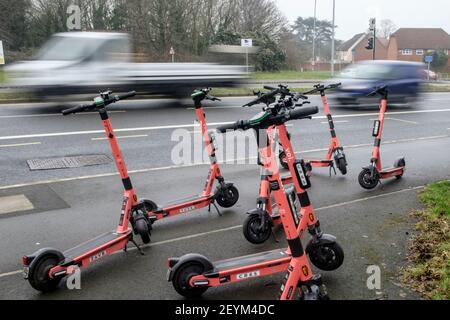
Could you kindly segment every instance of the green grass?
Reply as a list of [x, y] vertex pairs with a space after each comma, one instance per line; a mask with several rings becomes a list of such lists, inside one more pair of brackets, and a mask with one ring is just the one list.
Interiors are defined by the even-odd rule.
[[450, 181], [444, 181], [436, 184], [429, 185], [421, 195], [420, 198], [423, 203], [428, 206], [428, 210], [436, 217], [443, 216], [450, 216]]
[[403, 282], [420, 293], [426, 298], [438, 300], [446, 300], [450, 299], [450, 181], [444, 181], [427, 186], [419, 197], [420, 201], [424, 204], [426, 208], [415, 213], [415, 215], [419, 220], [416, 226], [417, 234], [410, 240], [410, 254], [409, 259], [412, 265], [404, 270], [402, 276]]
[[330, 78], [330, 73], [327, 71], [307, 71], [303, 72], [297, 71], [281, 71], [279, 72], [256, 72], [252, 74], [250, 78], [254, 80], [321, 80]]

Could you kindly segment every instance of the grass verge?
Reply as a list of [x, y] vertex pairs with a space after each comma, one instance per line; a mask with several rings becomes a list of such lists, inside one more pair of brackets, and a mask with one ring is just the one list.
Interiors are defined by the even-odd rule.
[[446, 300], [450, 299], [450, 181], [443, 181], [428, 186], [420, 193], [419, 197], [421, 201], [425, 205], [425, 209], [417, 211], [413, 215], [420, 220], [416, 224], [417, 233], [410, 241], [409, 246], [410, 252], [409, 259], [411, 265], [404, 269], [401, 276], [403, 283], [418, 292], [424, 297], [428, 299], [441, 300]]

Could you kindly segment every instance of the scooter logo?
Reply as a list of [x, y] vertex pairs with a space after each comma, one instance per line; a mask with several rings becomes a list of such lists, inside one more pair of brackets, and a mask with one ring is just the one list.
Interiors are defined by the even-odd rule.
[[105, 256], [106, 256], [106, 251], [102, 251], [100, 252], [95, 255], [91, 257], [90, 257], [89, 261], [90, 259], [90, 262], [93, 262], [98, 260]]
[[186, 213], [192, 211], [196, 209], [196, 206], [192, 206], [184, 208], [183, 208], [179, 210], [180, 215], [182, 213]]
[[246, 273], [239, 274], [236, 276], [237, 280], [242, 280], [246, 279], [255, 278], [260, 276], [260, 270]]
[[309, 275], [309, 270], [307, 266], [305, 265], [303, 266], [302, 267], [302, 271], [305, 277]]
[[315, 217], [313, 213], [310, 213], [309, 216], [310, 221], [313, 222], [315, 221]]

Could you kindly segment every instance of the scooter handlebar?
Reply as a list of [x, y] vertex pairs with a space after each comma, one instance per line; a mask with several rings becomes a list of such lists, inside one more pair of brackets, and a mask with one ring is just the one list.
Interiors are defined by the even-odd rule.
[[289, 118], [292, 120], [296, 120], [300, 119], [309, 118], [314, 114], [316, 114], [320, 111], [319, 110], [317, 106], [307, 106], [309, 107], [304, 107], [295, 109], [290, 111], [289, 114]]
[[232, 131], [241, 130], [239, 129], [245, 130], [249, 128], [249, 124], [251, 123], [247, 120], [239, 120], [233, 123], [224, 125], [217, 127], [217, 131], [221, 133], [224, 133], [231, 130]]
[[[99, 107], [95, 101], [94, 103], [93, 103], [89, 105], [84, 104], [71, 108], [62, 111], [62, 114], [65, 116], [86, 111], [95, 109], [95, 108]], [[116, 95], [110, 98], [106, 99], [103, 100], [102, 107], [106, 107], [110, 104], [123, 100], [127, 99], [136, 95], [136, 91], [132, 91], [121, 95]], [[106, 97], [105, 93], [98, 98], [102, 98]], [[109, 97], [109, 93], [108, 91], [108, 95]]]
[[96, 104], [87, 105], [83, 104], [72, 108], [67, 109], [62, 111], [62, 115], [65, 116], [72, 114], [83, 112], [91, 108]]

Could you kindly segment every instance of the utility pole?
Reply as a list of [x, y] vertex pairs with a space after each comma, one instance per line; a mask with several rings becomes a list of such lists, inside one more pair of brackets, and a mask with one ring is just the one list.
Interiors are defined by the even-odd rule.
[[313, 58], [312, 65], [312, 69], [314, 72], [315, 68], [316, 57], [315, 50], [316, 30], [316, 22], [317, 4], [317, 0], [315, 0], [314, 9], [314, 17], [313, 34], [313, 43], [312, 54]]
[[332, 28], [332, 35], [331, 54], [331, 77], [335, 76], [334, 75], [334, 71], [335, 55], [335, 0], [333, 0], [333, 9]]
[[373, 32], [373, 40], [374, 38], [373, 45], [373, 60], [376, 60], [376, 20], [374, 17]]

